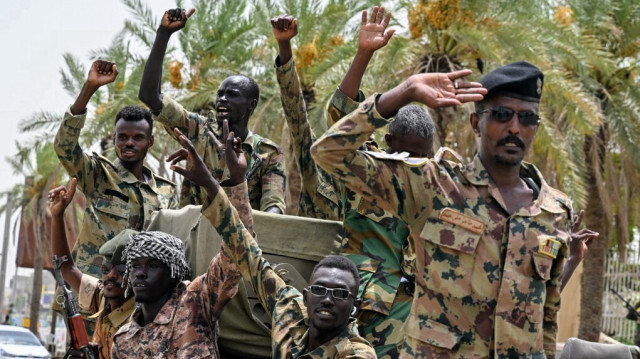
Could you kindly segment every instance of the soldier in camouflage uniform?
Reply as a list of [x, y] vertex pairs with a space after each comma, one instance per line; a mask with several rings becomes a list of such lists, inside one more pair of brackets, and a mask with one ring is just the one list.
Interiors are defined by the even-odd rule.
[[[521, 62], [502, 67], [488, 74], [479, 83], [457, 81], [472, 72], [466, 70], [445, 74], [417, 74], [387, 93], [370, 97], [355, 111], [332, 127], [312, 148], [312, 155], [318, 164], [330, 173], [343, 179], [347, 186], [401, 217], [409, 226], [416, 250], [416, 290], [410, 316], [404, 326], [406, 336], [400, 358], [451, 358], [496, 357], [542, 358], [555, 356], [556, 316], [560, 301], [559, 280], [567, 252], [567, 243], [571, 229], [571, 208], [567, 196], [549, 186], [535, 167], [522, 161], [535, 135], [538, 125], [538, 109], [542, 88], [543, 75], [534, 65]], [[383, 127], [400, 107], [416, 100], [432, 107], [455, 105], [469, 101], [480, 101], [488, 89], [487, 99], [477, 103], [476, 112], [471, 115], [471, 124], [480, 140], [478, 154], [471, 163], [443, 161], [440, 154], [433, 160], [382, 157], [375, 153], [357, 151], [360, 146], [376, 128]]]
[[117, 75], [116, 64], [98, 59], [92, 64], [87, 80], [74, 104], [66, 112], [62, 123], [55, 138], [54, 147], [59, 160], [70, 176], [77, 178], [79, 188], [87, 198], [84, 220], [74, 250], [76, 265], [83, 272], [99, 278], [101, 274], [102, 257], [97, 255], [100, 246], [126, 228], [141, 230], [152, 212], [164, 208], [177, 208], [178, 202], [175, 189], [175, 184], [155, 174], [148, 168], [144, 166], [144, 159], [148, 150], [153, 144], [151, 113], [137, 106], [127, 106], [120, 110], [116, 116], [114, 142], [117, 160], [112, 162], [96, 153], [91, 155], [84, 153], [78, 142], [86, 117], [86, 107], [93, 94], [102, 86], [113, 82]]
[[[285, 189], [284, 155], [279, 147], [273, 142], [249, 131], [247, 127], [250, 117], [258, 103], [259, 89], [254, 80], [244, 76], [231, 76], [224, 80], [219, 87], [215, 106], [217, 115], [210, 114], [206, 117], [187, 111], [170, 97], [159, 92], [162, 76], [162, 63], [170, 35], [184, 27], [188, 18], [195, 10], [188, 14], [181, 9], [165, 11], [156, 38], [144, 71], [139, 96], [142, 101], [149, 107], [154, 115], [155, 120], [163, 124], [173, 137], [173, 128], [179, 128], [193, 142], [208, 168], [217, 180], [228, 180], [228, 173], [224, 173], [225, 165], [223, 159], [215, 150], [208, 138], [210, 132], [220, 137], [222, 120], [228, 119], [230, 127], [243, 141], [243, 149], [246, 154], [248, 164], [246, 176], [250, 190], [250, 197], [252, 208], [273, 213], [284, 213], [285, 207], [284, 193]], [[181, 192], [181, 206], [192, 204], [196, 205], [205, 203], [206, 195], [202, 190], [188, 181], [183, 181]]]
[[[343, 247], [341, 253], [357, 265], [361, 279], [358, 297], [363, 301], [357, 316], [360, 334], [372, 344], [379, 358], [396, 358], [399, 354], [397, 348], [403, 338], [402, 325], [409, 314], [412, 298], [414, 252], [408, 240], [409, 230], [405, 223], [375, 203], [339, 185], [335, 186], [332, 177], [316, 165], [310, 155], [310, 149], [315, 137], [310, 128], [304, 101], [292, 56], [290, 40], [297, 34], [297, 20], [285, 15], [272, 19], [273, 33], [279, 45], [279, 55], [276, 59], [276, 71], [281, 90], [281, 98], [302, 178], [303, 189], [301, 197], [300, 214], [305, 216], [328, 219], [338, 219], [343, 221]], [[369, 20], [364, 10], [356, 55], [349, 70], [331, 100], [328, 109], [328, 120], [332, 123], [357, 108], [356, 97], [360, 95], [359, 88], [362, 77], [374, 51], [384, 46], [393, 34], [392, 30], [385, 32], [391, 13], [384, 18], [384, 8], [375, 7]], [[414, 157], [432, 156], [434, 126], [427, 112], [417, 106], [405, 106], [385, 137], [389, 148], [388, 152], [407, 152]], [[379, 151], [376, 143], [368, 140], [365, 146], [368, 150]]]
[[[174, 163], [182, 159], [187, 159], [190, 170], [173, 166], [174, 170], [199, 185], [207, 192], [210, 202], [203, 207], [203, 214], [212, 224], [221, 236], [228, 253], [239, 268], [245, 280], [251, 284], [262, 304], [272, 318], [272, 357], [277, 359], [284, 358], [316, 359], [325, 358], [376, 358], [374, 351], [366, 341], [358, 335], [351, 313], [355, 313], [359, 304], [353, 293], [357, 291], [359, 276], [354, 264], [341, 256], [330, 256], [322, 260], [314, 269], [309, 281], [311, 285], [301, 293], [295, 288], [289, 285], [274, 271], [263, 256], [262, 252], [252, 234], [252, 219], [248, 201], [246, 181], [228, 189], [232, 203], [238, 207], [237, 212], [225, 194], [219, 190], [219, 184], [210, 176], [205, 176], [206, 168], [193, 145], [183, 135], [180, 139], [186, 150], [173, 158]], [[231, 132], [226, 139], [224, 147], [213, 137], [214, 143], [225, 156], [232, 178], [234, 173], [244, 173], [244, 157], [238, 144], [242, 141]]]
[[225, 305], [237, 292], [239, 283], [242, 277], [235, 264], [230, 260], [228, 248], [223, 244], [222, 249], [210, 262], [207, 272], [190, 281], [190, 270], [185, 255], [182, 240], [162, 232], [142, 232], [132, 236], [123, 255], [126, 260], [125, 282], [129, 285], [134, 294], [137, 305], [128, 323], [121, 327], [114, 337], [111, 358], [220, 358], [217, 344], [218, 328], [218, 319]]
[[[50, 191], [48, 195], [50, 203], [49, 207], [52, 216], [51, 229], [51, 241], [53, 254], [61, 258], [65, 256], [69, 259], [61, 265], [61, 272], [63, 277], [73, 290], [78, 292], [78, 303], [80, 308], [92, 313], [92, 318], [96, 318], [96, 328], [93, 334], [92, 341], [95, 345], [96, 357], [103, 359], [108, 359], [114, 336], [118, 329], [127, 322], [134, 308], [134, 297], [125, 297], [125, 290], [122, 286], [122, 276], [124, 272], [124, 265], [121, 260], [120, 256], [131, 233], [137, 233], [133, 230], [126, 229], [100, 247], [100, 255], [108, 257], [102, 266], [102, 276], [101, 281], [90, 275], [84, 274], [77, 268], [72, 260], [66, 237], [64, 218], [64, 211], [72, 200], [76, 190], [77, 181], [74, 177], [68, 190], [63, 185]], [[83, 354], [70, 348], [68, 354], [72, 357], [77, 357]]]

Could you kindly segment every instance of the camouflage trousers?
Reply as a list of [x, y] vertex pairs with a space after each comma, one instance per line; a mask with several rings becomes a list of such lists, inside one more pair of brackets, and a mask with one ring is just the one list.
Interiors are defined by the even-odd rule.
[[402, 284], [398, 289], [390, 310], [389, 314], [385, 315], [371, 310], [362, 310], [358, 315], [358, 326], [360, 335], [370, 342], [376, 352], [377, 357], [381, 359], [395, 359], [399, 357], [399, 347], [402, 343], [404, 338], [404, 333], [402, 329], [404, 323], [409, 314], [412, 304], [413, 297], [407, 294]]

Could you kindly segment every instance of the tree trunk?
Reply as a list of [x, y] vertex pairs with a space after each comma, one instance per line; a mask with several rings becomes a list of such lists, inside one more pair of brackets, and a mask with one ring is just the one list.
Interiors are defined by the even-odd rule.
[[602, 304], [603, 300], [605, 263], [611, 240], [609, 230], [611, 226], [608, 220], [611, 216], [606, 213], [605, 201], [603, 201], [602, 193], [605, 189], [602, 185], [604, 156], [605, 152], [604, 131], [601, 127], [598, 135], [588, 136], [585, 141], [584, 153], [587, 160], [587, 193], [589, 194], [585, 211], [584, 222], [588, 228], [601, 234], [591, 245], [584, 260], [583, 271], [581, 281], [581, 298], [579, 339], [598, 342], [601, 328]]
[[38, 327], [40, 308], [43, 280], [43, 250], [44, 252], [43, 242], [45, 230], [41, 211], [38, 205], [39, 201], [36, 199], [34, 202], [34, 221], [33, 221], [35, 237], [34, 269], [32, 293], [30, 307], [30, 325], [29, 329], [39, 338]]

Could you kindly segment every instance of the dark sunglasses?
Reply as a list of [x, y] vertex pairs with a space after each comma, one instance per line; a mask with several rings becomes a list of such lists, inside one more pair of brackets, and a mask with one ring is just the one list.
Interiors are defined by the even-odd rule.
[[[493, 107], [495, 108], [486, 109], [482, 111], [477, 112], [477, 114], [480, 114], [491, 111], [491, 117], [497, 121], [504, 123], [510, 121], [513, 117], [515, 111], [509, 108], [505, 107]], [[539, 115], [534, 112], [530, 111], [522, 111], [517, 113], [518, 119], [521, 124], [527, 126], [534, 126], [539, 125], [540, 119]]]
[[[103, 276], [109, 273], [110, 273], [113, 268], [114, 267], [112, 263], [108, 262], [104, 262], [101, 267]], [[120, 276], [123, 276], [126, 270], [126, 265], [124, 264], [119, 264], [115, 266], [115, 267]]]
[[311, 293], [317, 296], [325, 296], [329, 290], [333, 298], [343, 300], [349, 298], [349, 296], [353, 296], [349, 290], [340, 288], [327, 288], [323, 286], [317, 285], [310, 285], [308, 288]]

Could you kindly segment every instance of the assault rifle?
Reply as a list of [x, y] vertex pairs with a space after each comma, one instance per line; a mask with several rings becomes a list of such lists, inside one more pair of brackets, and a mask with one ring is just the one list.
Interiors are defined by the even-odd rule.
[[62, 264], [68, 260], [67, 256], [58, 257], [54, 254], [53, 259], [53, 269], [56, 280], [62, 293], [56, 297], [56, 302], [62, 306], [65, 310], [67, 319], [68, 329], [71, 335], [72, 347], [76, 350], [80, 351], [84, 354], [84, 358], [91, 359], [97, 359], [89, 344], [88, 335], [82, 318], [79, 312], [77, 303], [71, 290], [66, 287], [61, 270]]
[[611, 288], [610, 287], [611, 292], [615, 294], [624, 304], [628, 311], [628, 315], [625, 317], [630, 320], [634, 320], [638, 321], [639, 317], [640, 317], [640, 313], [638, 313], [637, 309], [621, 296], [615, 289]]

